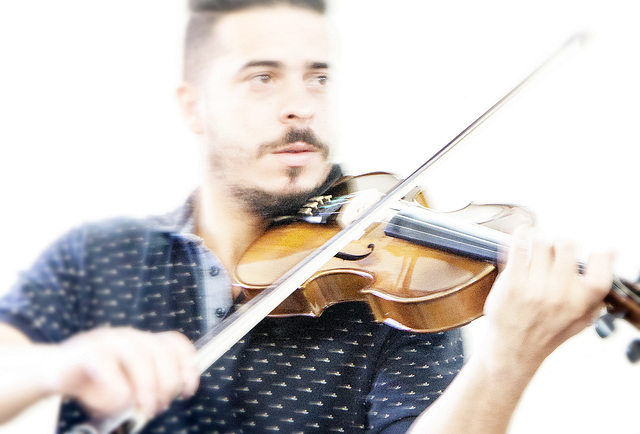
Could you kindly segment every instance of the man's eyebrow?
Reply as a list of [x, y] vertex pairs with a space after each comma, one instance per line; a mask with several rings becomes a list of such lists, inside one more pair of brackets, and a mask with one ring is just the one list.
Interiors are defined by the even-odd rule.
[[[242, 66], [242, 70], [255, 67], [265, 67], [274, 68], [278, 69], [283, 67], [283, 63], [279, 61], [265, 60], [255, 60], [248, 62]], [[305, 66], [309, 69], [329, 69], [328, 63], [324, 62], [310, 62]]]
[[250, 61], [245, 64], [241, 69], [245, 69], [255, 67], [263, 67], [280, 68], [282, 67], [282, 63], [278, 61], [262, 60], [257, 60], [253, 61]]
[[311, 69], [329, 69], [329, 67], [328, 63], [324, 62], [313, 62], [309, 64], [308, 63], [308, 68]]

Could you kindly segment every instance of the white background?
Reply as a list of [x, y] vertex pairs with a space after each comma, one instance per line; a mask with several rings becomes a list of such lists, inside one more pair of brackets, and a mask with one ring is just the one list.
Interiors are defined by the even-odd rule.
[[[406, 176], [489, 107], [561, 43], [576, 32], [589, 31], [590, 43], [520, 96], [437, 165], [423, 179], [437, 208], [454, 209], [471, 202], [521, 203], [533, 209], [546, 233], [578, 239], [586, 252], [609, 247], [618, 251], [618, 274], [635, 279], [640, 271], [639, 234], [636, 215], [640, 78], [638, 8], [633, 1], [495, 1], [341, 0], [331, 10], [341, 47], [336, 88], [341, 159], [352, 174], [382, 169]], [[185, 15], [182, 0], [115, 0], [99, 3], [77, 0], [0, 2], [0, 191], [4, 247], [0, 251], [0, 292], [10, 287], [20, 269], [28, 267], [40, 250], [69, 228], [83, 222], [118, 215], [142, 216], [172, 209], [197, 185], [195, 146], [176, 109], [172, 95], [180, 74], [181, 41]], [[547, 361], [530, 386], [514, 420], [510, 433], [636, 432], [637, 388], [640, 384], [640, 371], [624, 359], [625, 345], [639, 333], [621, 323], [614, 337], [600, 341], [590, 329], [565, 345]], [[469, 330], [474, 338], [482, 329], [482, 320]]]

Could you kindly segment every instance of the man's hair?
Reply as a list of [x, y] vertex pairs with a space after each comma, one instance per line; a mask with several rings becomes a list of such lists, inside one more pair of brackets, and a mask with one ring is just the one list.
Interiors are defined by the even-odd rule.
[[285, 5], [309, 9], [324, 15], [326, 8], [325, 0], [189, 0], [190, 15], [186, 30], [184, 49], [183, 76], [186, 81], [195, 81], [207, 60], [206, 50], [211, 47], [212, 29], [216, 21], [225, 14], [254, 7]]
[[281, 4], [307, 8], [314, 10], [320, 13], [324, 13], [326, 8], [324, 0], [189, 0], [189, 7], [191, 12], [230, 12], [257, 6], [268, 6]]

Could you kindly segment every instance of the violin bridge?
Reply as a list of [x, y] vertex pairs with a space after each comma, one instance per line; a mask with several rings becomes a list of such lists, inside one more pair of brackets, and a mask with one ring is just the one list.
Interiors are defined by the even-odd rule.
[[343, 228], [347, 226], [360, 217], [370, 208], [375, 204], [380, 201], [383, 195], [381, 192], [375, 189], [369, 189], [367, 190], [363, 190], [353, 194], [352, 198], [340, 209], [340, 213], [337, 218], [338, 225]]

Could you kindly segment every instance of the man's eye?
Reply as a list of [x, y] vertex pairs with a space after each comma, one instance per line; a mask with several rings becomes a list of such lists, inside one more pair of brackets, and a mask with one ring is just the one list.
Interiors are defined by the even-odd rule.
[[315, 77], [316, 82], [321, 85], [326, 85], [328, 80], [328, 76], [326, 75], [319, 75]]
[[251, 80], [260, 83], [266, 84], [271, 82], [273, 78], [270, 74], [260, 74], [252, 77]]
[[317, 74], [313, 75], [308, 78], [308, 82], [310, 86], [317, 88], [325, 87], [327, 85], [329, 78], [327, 74]]

